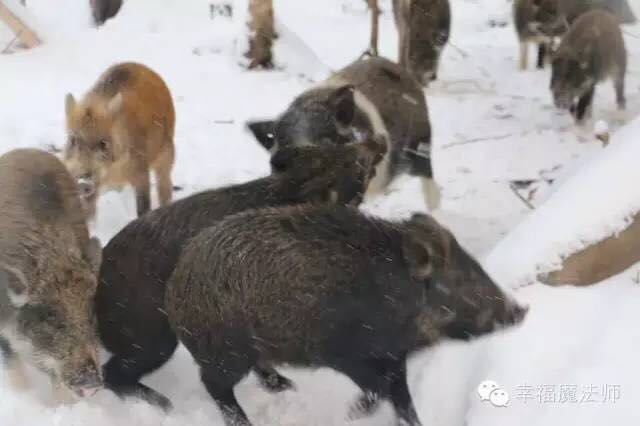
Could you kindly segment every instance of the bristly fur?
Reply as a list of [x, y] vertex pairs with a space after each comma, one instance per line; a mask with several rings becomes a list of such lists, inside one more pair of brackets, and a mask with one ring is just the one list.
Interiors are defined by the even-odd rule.
[[[139, 383], [140, 379], [163, 365], [172, 355], [177, 345], [177, 339], [169, 325], [164, 307], [165, 284], [173, 270], [185, 243], [203, 229], [216, 223], [227, 216], [247, 209], [309, 202], [322, 203], [359, 203], [378, 157], [384, 154], [384, 145], [378, 141], [325, 148], [314, 146], [283, 149], [274, 154], [271, 161], [274, 172], [271, 176], [246, 183], [196, 194], [154, 211], [130, 223], [113, 238], [104, 249], [105, 260], [100, 271], [100, 281], [96, 298], [96, 309], [101, 339], [104, 345], [113, 355], [104, 367], [105, 381], [108, 387], [121, 396], [132, 395], [140, 397], [168, 409], [171, 402], [163, 396]], [[272, 375], [266, 382], [274, 383], [275, 372], [266, 369], [265, 375]], [[282, 388], [283, 380], [276, 380], [277, 388]], [[145, 253], [142, 259], [138, 253]]]

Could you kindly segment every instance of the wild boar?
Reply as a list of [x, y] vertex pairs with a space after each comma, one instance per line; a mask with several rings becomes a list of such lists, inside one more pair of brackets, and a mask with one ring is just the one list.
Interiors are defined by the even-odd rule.
[[90, 0], [90, 4], [93, 18], [96, 25], [99, 26], [103, 24], [109, 19], [113, 18], [117, 14], [120, 9], [122, 5], [122, 0]]
[[432, 210], [437, 209], [440, 203], [440, 189], [434, 180], [431, 156], [431, 129], [426, 101], [422, 87], [408, 72], [397, 64], [380, 57], [374, 57], [357, 61], [336, 73], [327, 80], [299, 95], [276, 120], [248, 121], [247, 127], [262, 146], [273, 153], [286, 146], [296, 146], [312, 144], [323, 145], [339, 144], [351, 139], [364, 139], [377, 135], [383, 137], [387, 146], [387, 153], [377, 165], [376, 175], [367, 189], [366, 198], [382, 193], [396, 176], [406, 173], [421, 178], [426, 203]]
[[513, 5], [513, 17], [520, 44], [519, 66], [520, 70], [526, 70], [528, 66], [528, 58], [529, 54], [528, 49], [530, 43], [537, 43], [538, 47], [537, 64], [537, 68], [542, 69], [551, 53], [555, 38], [563, 35], [568, 30], [568, 25], [564, 16], [560, 11], [560, 0], [516, 0]]
[[596, 85], [608, 78], [612, 79], [614, 83], [617, 104], [619, 109], [624, 109], [626, 104], [624, 89], [625, 78], [627, 63], [627, 54], [622, 34], [617, 18], [609, 12], [598, 10], [584, 13], [575, 21], [561, 43], [554, 55], [552, 66], [551, 89], [555, 104], [558, 108], [570, 110], [577, 122], [582, 122], [585, 117], [590, 114]]
[[135, 188], [138, 217], [150, 209], [150, 168], [154, 171], [157, 182], [160, 205], [168, 204], [172, 197], [171, 171], [174, 163], [174, 143], [175, 113], [172, 99], [168, 88], [160, 76], [144, 65], [133, 63], [120, 63], [109, 68], [81, 101], [77, 103], [72, 94], [67, 94], [65, 103], [68, 139], [64, 154], [64, 159], [73, 176], [80, 181], [84, 203], [90, 216], [94, 216], [96, 199], [100, 190], [121, 188], [128, 183]]
[[[312, 146], [283, 148], [273, 155], [271, 161], [273, 173], [267, 177], [241, 184], [204, 192], [180, 200], [152, 212], [130, 223], [106, 245], [96, 298], [96, 306], [99, 334], [103, 344], [113, 355], [103, 368], [106, 386], [121, 396], [138, 396], [166, 409], [172, 406], [167, 398], [139, 383], [140, 379], [165, 364], [175, 350], [178, 340], [169, 325], [164, 307], [165, 284], [172, 273], [184, 245], [200, 231], [229, 215], [253, 208], [314, 202], [319, 203], [359, 203], [373, 171], [373, 165], [384, 153], [383, 141], [368, 141], [337, 146], [325, 147]], [[286, 388], [286, 382], [276, 380], [272, 374], [270, 388]], [[256, 371], [265, 377], [269, 374], [267, 368]]]
[[449, 39], [451, 23], [451, 14], [449, 0], [393, 0], [393, 13], [399, 37], [399, 63], [409, 71], [417, 81], [426, 87], [431, 81], [436, 80], [441, 53]]
[[[404, 222], [392, 222], [365, 216], [356, 209], [345, 206], [290, 206], [244, 212], [230, 217], [201, 232], [186, 246], [166, 289], [166, 306], [169, 322], [200, 367], [201, 379], [212, 398], [219, 404], [228, 425], [250, 425], [249, 421], [234, 396], [233, 388], [256, 365], [290, 365], [332, 368], [348, 376], [364, 391], [367, 400], [390, 399], [402, 424], [420, 425], [406, 382], [406, 360], [410, 353], [435, 344], [442, 339], [468, 339], [519, 323], [527, 311], [507, 297], [450, 233], [426, 215], [418, 214]], [[375, 409], [375, 403], [368, 406], [368, 411]]]
[[20, 374], [19, 368], [22, 361], [30, 363], [50, 376], [56, 398], [60, 401], [67, 400], [71, 393], [81, 397], [90, 395], [102, 386], [98, 350], [99, 346], [94, 322], [93, 299], [97, 283], [96, 276], [100, 261], [100, 243], [90, 237], [75, 182], [60, 160], [48, 153], [32, 149], [18, 149], [5, 154], [0, 159], [0, 180], [2, 187], [0, 194], [0, 349], [5, 358], [5, 365], [14, 377]]
[[561, 14], [565, 17], [568, 23], [571, 24], [584, 13], [594, 10], [605, 10], [610, 12], [616, 16], [622, 24], [631, 24], [636, 22], [636, 18], [627, 1], [628, 0], [560, 0], [560, 5], [559, 9]]

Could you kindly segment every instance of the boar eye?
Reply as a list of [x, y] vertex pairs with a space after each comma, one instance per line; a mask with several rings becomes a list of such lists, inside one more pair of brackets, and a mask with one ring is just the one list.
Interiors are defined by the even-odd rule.
[[108, 152], [109, 148], [109, 143], [107, 139], [101, 139], [98, 144], [99, 150], [104, 153]]
[[78, 138], [74, 136], [70, 136], [72, 137], [69, 137], [69, 144], [70, 148], [76, 148], [78, 144]]

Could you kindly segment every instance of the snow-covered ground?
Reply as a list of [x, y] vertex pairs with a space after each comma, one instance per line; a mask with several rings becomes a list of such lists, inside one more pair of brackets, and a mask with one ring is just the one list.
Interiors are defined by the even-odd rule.
[[[30, 19], [37, 23], [46, 42], [41, 48], [0, 56], [0, 153], [16, 147], [60, 148], [64, 141], [64, 96], [68, 91], [80, 96], [105, 68], [117, 61], [130, 60], [145, 63], [163, 75], [172, 90], [177, 110], [175, 184], [184, 188], [177, 196], [258, 177], [268, 172], [267, 156], [242, 127], [247, 119], [273, 116], [306, 87], [358, 57], [367, 48], [369, 25], [362, 0], [274, 0], [280, 36], [276, 50], [278, 71], [249, 72], [238, 66], [235, 41], [238, 25], [218, 17], [211, 20], [206, 0], [127, 0], [119, 16], [98, 30], [89, 27], [89, 9], [76, 0], [28, 0]], [[577, 242], [567, 241], [568, 229], [576, 229], [576, 238], [597, 237], [610, 217], [612, 229], [638, 200], [637, 179], [627, 158], [623, 171], [629, 179], [614, 178], [615, 186], [597, 185], [588, 179], [582, 188], [574, 172], [583, 167], [613, 174], [617, 165], [598, 166], [599, 156], [613, 161], [624, 156], [617, 141], [631, 146], [640, 133], [639, 120], [615, 133], [640, 114], [640, 25], [625, 28], [630, 61], [627, 85], [628, 111], [616, 112], [612, 85], [603, 85], [596, 94], [594, 117], [608, 122], [613, 134], [613, 143], [606, 149], [594, 138], [591, 125], [576, 129], [568, 115], [554, 110], [548, 89], [549, 70], [516, 71], [517, 44], [510, 18], [511, 3], [504, 0], [452, 0], [453, 15], [452, 43], [445, 51], [439, 82], [426, 91], [434, 133], [435, 174], [444, 191], [443, 209], [435, 213], [478, 258], [487, 259], [488, 270], [506, 287], [518, 286], [538, 264], [555, 260], [559, 250]], [[640, 367], [636, 362], [640, 347], [637, 270], [632, 270], [591, 288], [550, 288], [537, 284], [518, 289], [514, 295], [532, 310], [521, 328], [468, 344], [448, 344], [416, 355], [410, 365], [410, 382], [423, 424], [438, 426], [483, 426], [595, 424], [640, 425]], [[219, 412], [198, 381], [194, 364], [182, 349], [169, 364], [145, 381], [172, 399], [177, 410], [168, 417], [142, 403], [123, 403], [106, 391], [70, 407], [52, 408], [45, 404], [47, 387], [23, 395], [8, 391], [0, 376], [0, 426], [65, 425], [221, 425]], [[341, 425], [357, 388], [343, 376], [324, 371], [290, 371], [299, 391], [268, 396], [251, 376], [237, 388], [238, 397], [258, 425]], [[418, 181], [406, 178], [398, 180], [389, 194], [363, 207], [368, 211], [392, 219], [423, 208]], [[133, 196], [130, 190], [103, 196], [94, 232], [105, 242], [136, 215]], [[381, 54], [395, 59], [397, 39], [388, 0], [384, 0], [381, 22]], [[490, 378], [512, 396], [507, 407], [496, 407], [476, 395], [477, 384]], [[548, 196], [550, 202], [535, 213], [513, 192], [511, 182], [535, 181], [518, 193], [525, 198], [537, 188], [530, 203], [540, 207]], [[361, 420], [354, 425], [391, 425], [392, 410], [386, 405], [373, 418]], [[0, 51], [13, 36], [0, 24]], [[568, 212], [577, 212], [583, 219], [575, 222]], [[505, 27], [488, 25], [490, 21], [507, 22]], [[630, 0], [639, 14], [640, 1]], [[565, 179], [569, 185], [553, 193]]]

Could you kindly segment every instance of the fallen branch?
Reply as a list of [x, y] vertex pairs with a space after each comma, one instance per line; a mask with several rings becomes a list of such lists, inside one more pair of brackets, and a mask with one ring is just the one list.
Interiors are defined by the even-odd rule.
[[13, 46], [18, 39], [20, 35], [20, 33], [19, 33], [14, 36], [14, 37], [5, 47], [0, 53], [1, 54], [6, 54]]
[[447, 43], [454, 48], [462, 57], [464, 59], [468, 58], [470, 55], [465, 51], [450, 41]]
[[507, 134], [499, 135], [495, 136], [485, 137], [470, 139], [457, 142], [453, 142], [442, 146], [441, 149], [448, 149], [453, 147], [458, 146], [476, 143], [490, 141], [495, 141], [505, 139], [512, 136], [512, 132]]
[[511, 190], [516, 196], [519, 199], [531, 210], [535, 210], [535, 208], [531, 203], [531, 202], [522, 196], [517, 190], [517, 185], [513, 183], [510, 183], [509, 186]]
[[33, 30], [32, 30], [0, 0], [0, 21], [5, 22], [10, 29], [14, 32], [22, 43], [29, 48], [35, 47], [41, 44], [41, 40]]

